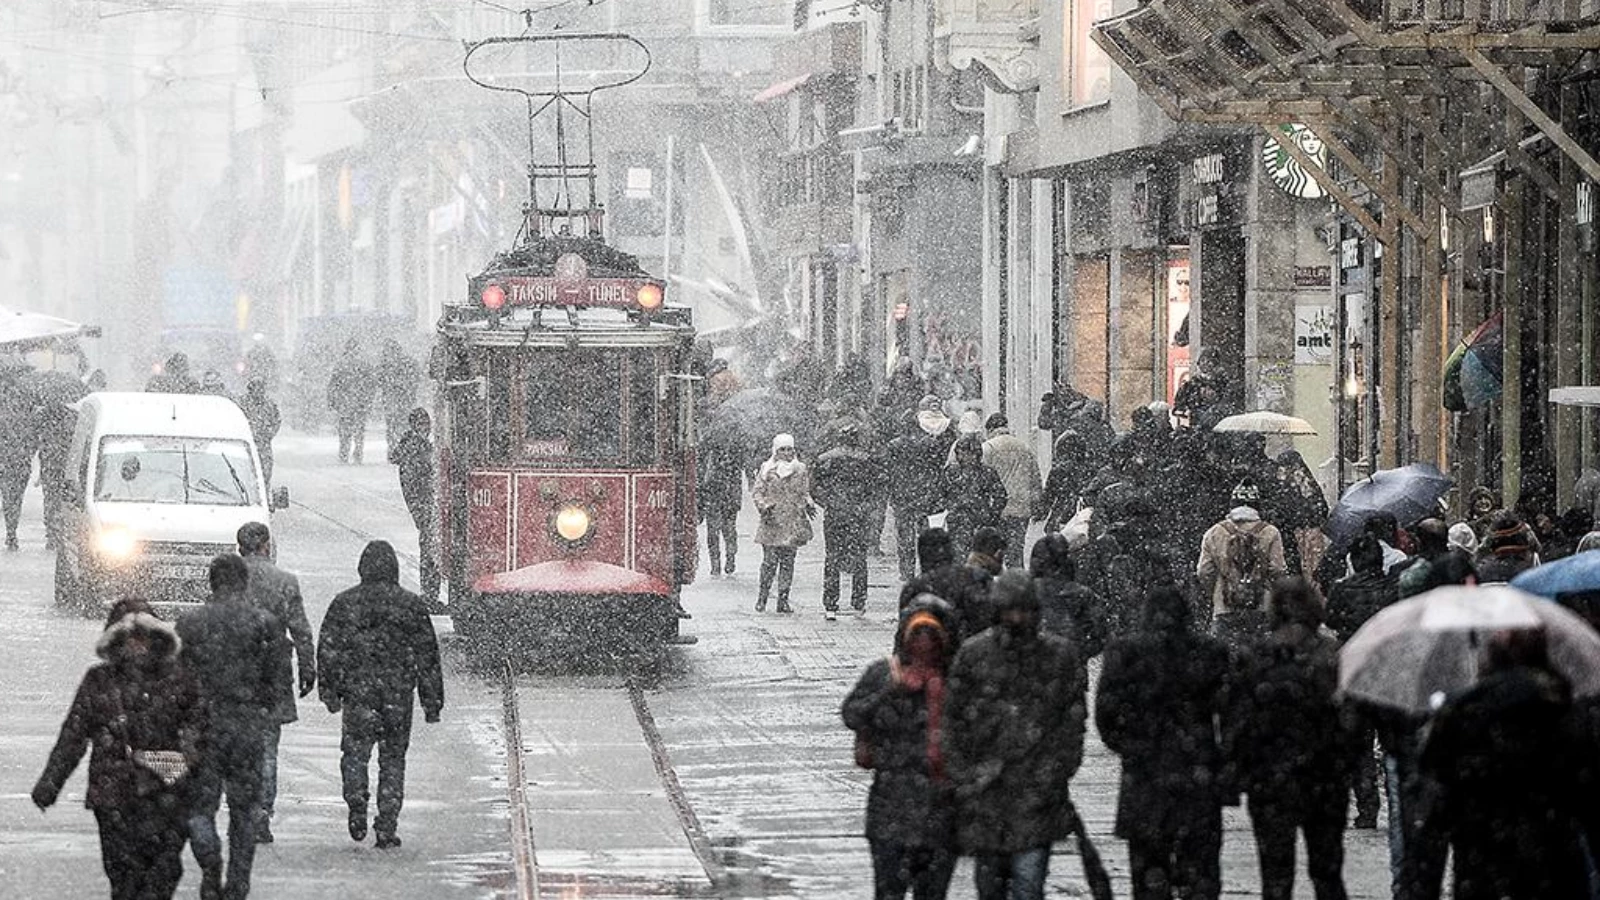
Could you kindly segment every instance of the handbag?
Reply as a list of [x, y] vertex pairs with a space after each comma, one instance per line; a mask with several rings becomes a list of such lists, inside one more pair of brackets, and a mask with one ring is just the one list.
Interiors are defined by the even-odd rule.
[[855, 739], [854, 752], [855, 764], [860, 768], [870, 770], [875, 767], [874, 748], [870, 739], [863, 733], [857, 732]]
[[133, 749], [128, 739], [127, 730], [128, 717], [119, 690], [116, 694], [118, 720], [122, 725], [122, 742], [124, 755], [136, 768], [154, 774], [164, 788], [170, 788], [187, 777], [190, 771], [187, 759], [181, 751], [169, 750]]

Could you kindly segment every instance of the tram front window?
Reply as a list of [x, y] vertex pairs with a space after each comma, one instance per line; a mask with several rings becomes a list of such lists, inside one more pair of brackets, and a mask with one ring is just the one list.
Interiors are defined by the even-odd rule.
[[524, 455], [535, 458], [615, 460], [623, 456], [624, 380], [621, 354], [581, 350], [550, 354], [527, 362], [524, 368]]

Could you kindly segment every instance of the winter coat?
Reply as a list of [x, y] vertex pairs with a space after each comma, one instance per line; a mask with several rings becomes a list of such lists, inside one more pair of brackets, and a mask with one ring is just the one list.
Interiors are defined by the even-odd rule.
[[889, 499], [894, 508], [914, 517], [929, 514], [940, 509], [942, 501], [941, 487], [944, 464], [954, 440], [954, 433], [948, 428], [949, 418], [940, 416], [945, 428], [933, 433], [928, 432], [920, 425], [915, 433], [895, 438], [888, 444], [887, 459], [889, 478]]
[[1215, 612], [1220, 615], [1231, 612], [1225, 604], [1224, 581], [1228, 577], [1227, 552], [1229, 543], [1235, 535], [1244, 534], [1252, 537], [1266, 565], [1265, 584], [1268, 588], [1287, 571], [1282, 535], [1276, 527], [1262, 520], [1257, 512], [1249, 507], [1240, 506], [1229, 512], [1227, 517], [1207, 530], [1202, 540], [1196, 573], [1213, 602]]
[[1074, 814], [1068, 787], [1082, 761], [1086, 718], [1086, 677], [1082, 660], [1068, 641], [1048, 633], [1021, 639], [998, 626], [965, 641], [950, 668], [945, 742], [947, 767], [956, 792], [958, 843], [963, 852], [1009, 854], [1047, 846], [1071, 833]]
[[268, 397], [263, 396], [256, 400], [247, 394], [238, 401], [251, 430], [253, 440], [262, 455], [271, 455], [271, 443], [281, 428], [281, 417], [278, 405]]
[[828, 514], [840, 520], [857, 521], [865, 520], [875, 509], [881, 510], [887, 493], [887, 481], [885, 469], [878, 457], [859, 447], [839, 446], [821, 454], [817, 459], [813, 474], [812, 497]]
[[998, 474], [988, 466], [977, 464], [973, 465], [957, 465], [944, 470], [941, 490], [942, 506], [948, 513], [945, 527], [958, 547], [968, 546], [974, 533], [981, 527], [1000, 528], [1002, 514], [1007, 504], [1006, 490]]
[[1214, 638], [1185, 630], [1141, 631], [1114, 641], [1107, 647], [1096, 695], [1095, 722], [1102, 742], [1122, 759], [1116, 825], [1117, 837], [1161, 841], [1216, 815], [1215, 810], [1232, 798], [1221, 742], [1220, 724], [1226, 703], [1230, 658], [1225, 647]]
[[31, 468], [33, 457], [40, 447], [34, 405], [14, 379], [0, 380], [0, 469]]
[[417, 363], [402, 352], [386, 352], [378, 364], [374, 374], [378, 396], [384, 410], [392, 414], [406, 414], [416, 405], [417, 389], [421, 379], [421, 373]]
[[279, 681], [283, 666], [282, 646], [284, 626], [267, 613], [254, 605], [242, 594], [216, 594], [201, 607], [184, 614], [175, 625], [182, 642], [181, 661], [198, 681], [211, 728], [241, 733], [255, 732], [271, 720], [279, 702]]
[[[146, 612], [126, 617], [104, 630], [95, 647], [102, 662], [92, 666], [84, 675], [33, 795], [53, 802], [89, 747], [90, 757], [85, 805], [92, 809], [114, 809], [136, 799], [169, 792], [174, 803], [186, 802], [183, 788], [165, 789], [157, 776], [130, 760], [128, 750], [175, 750], [183, 752], [191, 770], [200, 765], [207, 722], [198, 684], [178, 661], [179, 638], [171, 626]], [[147, 636], [151, 641], [150, 663], [140, 668], [124, 652], [125, 639], [136, 632]]]
[[1039, 505], [1043, 490], [1038, 462], [1032, 447], [1023, 439], [1002, 429], [996, 431], [983, 445], [983, 463], [996, 471], [1006, 491], [1007, 500], [1002, 515], [1009, 518], [1031, 519]]
[[387, 707], [411, 709], [415, 692], [428, 719], [436, 719], [445, 702], [437, 639], [424, 601], [398, 584], [399, 568], [393, 549], [384, 542], [372, 542], [363, 553], [358, 568], [362, 583], [335, 596], [322, 622], [318, 654], [320, 661], [319, 696], [331, 711], [343, 707], [377, 710]]
[[1378, 612], [1399, 600], [1397, 577], [1380, 571], [1353, 574], [1336, 582], [1329, 591], [1327, 605], [1327, 622], [1341, 642], [1347, 642], [1363, 624]]
[[328, 405], [342, 417], [365, 417], [372, 405], [377, 385], [372, 368], [358, 356], [350, 356], [342, 360], [330, 376], [327, 393]]
[[958, 632], [963, 640], [981, 632], [994, 624], [995, 614], [989, 597], [992, 577], [986, 570], [963, 563], [948, 562], [931, 570], [925, 570], [905, 584], [900, 595], [899, 606], [904, 609], [918, 596], [925, 593], [934, 595], [943, 600], [954, 610]]
[[419, 529], [428, 525], [428, 516], [434, 505], [435, 487], [434, 448], [428, 436], [408, 429], [389, 451], [390, 461], [397, 466], [401, 491], [407, 507]]
[[1085, 662], [1101, 653], [1105, 647], [1109, 631], [1109, 618], [1105, 604], [1099, 595], [1083, 584], [1053, 576], [1035, 577], [1035, 584], [1041, 604], [1041, 627], [1046, 631], [1069, 640], [1077, 650], [1081, 659]]
[[813, 530], [808, 512], [811, 483], [810, 470], [802, 463], [797, 463], [797, 469], [789, 477], [779, 477], [775, 466], [763, 465], [752, 489], [752, 500], [762, 520], [755, 533], [755, 542], [763, 546], [794, 547], [803, 546], [813, 538]]
[[276, 678], [276, 702], [273, 709], [275, 722], [286, 724], [297, 720], [296, 683], [290, 657], [295, 657], [303, 678], [316, 672], [315, 648], [312, 630], [306, 615], [298, 578], [279, 568], [268, 559], [258, 556], [245, 556], [245, 563], [250, 575], [245, 597], [256, 607], [269, 614], [277, 625], [279, 666]]
[[1577, 813], [1579, 762], [1593, 754], [1573, 742], [1570, 693], [1565, 684], [1542, 670], [1513, 668], [1484, 676], [1478, 683], [1448, 701], [1436, 716], [1422, 751], [1421, 768], [1442, 787], [1438, 805], [1429, 820], [1448, 833], [1454, 850], [1456, 895], [1459, 900], [1588, 898], [1582, 859], [1573, 825]]
[[927, 706], [924, 693], [898, 688], [892, 683], [888, 658], [870, 663], [844, 702], [841, 713], [845, 725], [870, 743], [872, 748], [873, 780], [868, 796], [865, 833], [868, 840], [922, 847], [953, 847], [955, 835], [954, 800], [951, 786], [934, 782], [928, 761]]
[[1299, 624], [1281, 627], [1250, 645], [1236, 660], [1233, 699], [1225, 719], [1225, 739], [1240, 778], [1240, 786], [1254, 799], [1279, 804], [1344, 808], [1353, 763], [1356, 757], [1355, 718], [1335, 700], [1338, 674], [1337, 642]]
[[743, 451], [733, 439], [731, 432], [725, 430], [719, 434], [709, 435], [699, 446], [696, 459], [698, 475], [696, 497], [697, 511], [702, 519], [716, 519], [737, 514], [742, 505]]

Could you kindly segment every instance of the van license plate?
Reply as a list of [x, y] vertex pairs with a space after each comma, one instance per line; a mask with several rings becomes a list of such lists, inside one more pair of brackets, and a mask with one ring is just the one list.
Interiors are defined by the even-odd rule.
[[173, 564], [157, 564], [152, 567], [151, 573], [154, 578], [168, 580], [189, 580], [202, 578], [206, 572], [199, 567]]

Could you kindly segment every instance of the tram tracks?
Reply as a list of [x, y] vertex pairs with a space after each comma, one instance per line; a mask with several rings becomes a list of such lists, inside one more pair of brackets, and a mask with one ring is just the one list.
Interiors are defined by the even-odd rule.
[[[560, 892], [551, 896], [616, 897], [712, 897], [729, 877], [681, 784], [641, 683], [632, 675], [626, 675], [621, 686], [638, 727], [635, 733], [647, 752], [656, 778], [659, 797], [669, 806], [677, 828], [700, 870], [692, 880], [683, 872], [651, 874], [626, 865], [619, 873], [579, 873], [555, 871], [541, 866], [535, 822], [541, 785], [535, 784], [529, 767], [530, 747], [525, 735], [519, 693], [529, 688], [519, 684], [515, 668], [508, 660], [500, 669], [505, 746], [512, 873], [515, 900], [544, 900], [546, 890]], [[617, 688], [585, 688], [583, 702], [598, 712], [617, 701]], [[613, 790], [636, 799], [640, 791], [601, 778], [585, 779], [585, 790], [600, 792]], [[568, 763], [614, 747], [601, 746], [594, 749], [569, 747], [557, 756]], [[596, 854], [626, 860], [630, 850], [599, 847]], [[611, 806], [604, 796], [595, 798], [594, 805], [602, 817]], [[565, 807], [551, 810], [551, 816], [570, 816], [574, 810]], [[548, 764], [552, 754], [539, 757]], [[557, 806], [571, 799], [562, 797]], [[593, 764], [603, 768], [603, 760]]]

